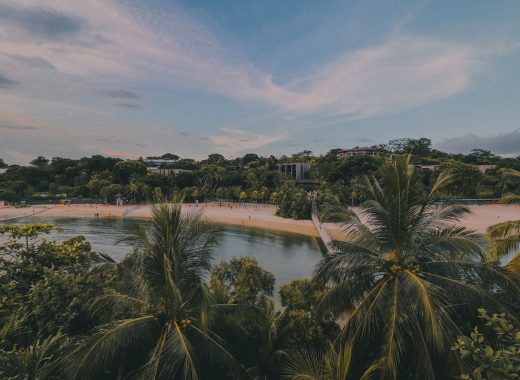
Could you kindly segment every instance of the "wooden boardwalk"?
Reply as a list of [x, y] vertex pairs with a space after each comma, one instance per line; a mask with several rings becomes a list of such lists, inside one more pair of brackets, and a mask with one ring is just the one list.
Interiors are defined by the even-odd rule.
[[312, 206], [311, 217], [314, 224], [329, 254], [335, 254], [336, 251], [333, 245], [333, 240], [331, 237], [324, 224], [320, 222], [316, 202], [312, 199]]

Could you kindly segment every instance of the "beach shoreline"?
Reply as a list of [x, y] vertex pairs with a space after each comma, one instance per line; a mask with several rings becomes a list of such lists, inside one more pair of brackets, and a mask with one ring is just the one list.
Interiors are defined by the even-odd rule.
[[[311, 220], [297, 220], [276, 216], [276, 205], [250, 204], [240, 205], [226, 202], [216, 203], [184, 204], [182, 209], [188, 212], [202, 211], [204, 219], [212, 222], [237, 226], [261, 228], [274, 231], [294, 233], [317, 237], [319, 236]], [[0, 210], [0, 222], [7, 222], [17, 220], [22, 220], [26, 217], [77, 218], [99, 218], [142, 219], [151, 218], [151, 205], [138, 205], [122, 206], [85, 204], [83, 205], [65, 205], [33, 206], [25, 208], [5, 207]], [[483, 232], [491, 225], [510, 220], [520, 220], [520, 205], [469, 205], [470, 213], [462, 219], [460, 224], [469, 229], [479, 232]], [[327, 227], [332, 236], [337, 239], [341, 237], [341, 232], [335, 225], [327, 223]]]

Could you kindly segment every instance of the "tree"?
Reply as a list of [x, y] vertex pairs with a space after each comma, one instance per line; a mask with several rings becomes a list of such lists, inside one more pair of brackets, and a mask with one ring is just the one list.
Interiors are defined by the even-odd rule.
[[146, 168], [142, 162], [138, 161], [120, 161], [114, 166], [113, 171], [113, 180], [120, 184], [124, 184], [129, 183], [132, 178], [145, 176], [147, 172]]
[[277, 193], [276, 200], [278, 208], [276, 214], [287, 218], [300, 219], [310, 219], [311, 213], [311, 206], [308, 200], [306, 191], [300, 187], [296, 187], [292, 181], [287, 181], [282, 186]]
[[505, 314], [497, 314], [489, 315], [485, 309], [479, 309], [479, 317], [485, 321], [485, 330], [489, 330], [486, 337], [476, 326], [470, 336], [459, 336], [456, 343], [452, 348], [469, 367], [460, 378], [466, 380], [475, 380], [488, 379], [492, 380], [511, 379], [518, 379], [520, 375], [520, 329], [516, 327], [506, 318]]
[[515, 221], [508, 221], [496, 224], [489, 227], [486, 232], [486, 237], [490, 243], [490, 247], [486, 254], [486, 260], [489, 262], [495, 262], [499, 260], [503, 257], [516, 250], [516, 251], [520, 250], [520, 220]]
[[246, 165], [254, 161], [256, 161], [260, 158], [259, 157], [257, 154], [253, 153], [247, 153], [249, 154], [245, 154], [242, 158], [242, 164], [245, 165]]
[[49, 160], [46, 158], [42, 156], [38, 156], [37, 158], [31, 161], [31, 165], [35, 166], [41, 169], [47, 167], [48, 163], [49, 165]]
[[[246, 366], [251, 377], [256, 379], [271, 378], [265, 375], [270, 372], [272, 359], [275, 352], [274, 342], [275, 338], [275, 322], [274, 305], [271, 297], [273, 293], [275, 281], [274, 275], [261, 267], [255, 259], [250, 257], [232, 258], [229, 262], [222, 262], [214, 268], [210, 281], [210, 292], [217, 303], [225, 305], [237, 305], [239, 312], [234, 314], [229, 318], [222, 318], [220, 323], [217, 327], [219, 335], [228, 337], [227, 341], [234, 342], [230, 348], [237, 359]], [[244, 335], [239, 332], [243, 330], [248, 332]]]
[[223, 155], [215, 153], [208, 155], [207, 162], [209, 164], [220, 164], [224, 163], [225, 159], [225, 158]]
[[380, 158], [369, 156], [355, 156], [351, 157], [347, 160], [342, 160], [334, 169], [328, 173], [328, 181], [334, 182], [342, 180], [348, 183], [360, 176], [373, 174], [380, 168], [384, 161]]
[[228, 262], [222, 262], [216, 266], [212, 272], [210, 283], [211, 289], [216, 293], [222, 294], [220, 297], [225, 299], [227, 303], [246, 304], [256, 305], [265, 303], [272, 295], [274, 290], [275, 279], [274, 275], [261, 267], [254, 257], [240, 257], [238, 258], [233, 258]]
[[397, 157], [394, 162], [386, 164], [380, 171], [380, 179], [365, 177], [362, 190], [369, 201], [362, 204], [363, 221], [352, 211], [347, 209], [336, 212], [333, 216], [345, 232], [346, 241], [337, 245], [338, 254], [326, 256], [318, 266], [313, 279], [314, 288], [326, 290], [319, 306], [322, 311], [353, 309], [337, 343], [353, 350], [355, 357], [351, 375], [360, 377], [364, 371], [377, 371], [385, 378], [391, 379], [421, 376], [428, 379], [449, 377], [452, 366], [446, 364], [456, 360], [446, 349], [448, 343], [461, 333], [456, 320], [467, 318], [481, 305], [494, 309], [509, 310], [509, 303], [501, 301], [496, 292], [509, 292], [514, 299], [518, 299], [518, 286], [513, 285], [502, 269], [482, 264], [479, 260], [483, 253], [483, 240], [477, 233], [452, 225], [468, 211], [464, 207], [434, 204], [437, 193], [452, 180], [448, 174], [440, 173], [430, 191], [424, 190], [420, 177], [408, 157]]
[[60, 371], [60, 359], [67, 351], [67, 346], [68, 340], [64, 335], [59, 334], [55, 336], [50, 336], [42, 340], [38, 340], [33, 344], [26, 348], [15, 348], [5, 351], [0, 349], [0, 377], [4, 379], [9, 379], [16, 380], [21, 379], [48, 380], [60, 378], [59, 369]]
[[453, 181], [444, 188], [451, 195], [469, 197], [476, 197], [478, 188], [482, 178], [482, 174], [476, 166], [462, 163], [462, 162], [454, 160], [449, 160], [441, 164], [440, 170], [448, 172], [452, 175]]
[[403, 138], [401, 139], [397, 139], [391, 140], [384, 146], [386, 150], [398, 154], [411, 154], [415, 156], [421, 157], [426, 155], [431, 152], [431, 140], [426, 138], [413, 139], [407, 138]]
[[211, 265], [212, 252], [216, 237], [216, 230], [203, 222], [201, 213], [183, 215], [180, 203], [172, 206], [162, 204], [153, 208], [153, 218], [149, 228], [141, 227], [128, 239], [137, 242], [136, 251], [125, 259], [117, 268], [122, 280], [121, 285], [95, 302], [93, 308], [109, 316], [113, 321], [99, 327], [97, 331], [73, 357], [70, 363], [71, 377], [94, 378], [102, 373], [120, 373], [123, 377], [131, 372], [148, 379], [191, 378], [203, 377], [211, 357], [212, 371], [225, 367], [231, 371], [237, 368], [235, 360], [225, 347], [222, 339], [213, 332], [214, 316], [220, 307], [211, 301], [204, 278], [208, 273]]
[[8, 166], [2, 158], [0, 158], [0, 168], [6, 168]]
[[331, 343], [336, 337], [339, 332], [339, 327], [335, 322], [336, 317], [332, 312], [325, 315], [320, 315], [316, 308], [323, 295], [322, 290], [310, 289], [310, 281], [306, 279], [298, 279], [283, 285], [280, 289], [281, 304], [285, 308], [281, 314], [277, 321], [278, 329], [279, 333], [277, 338], [279, 345], [285, 348], [306, 347], [312, 347], [316, 349], [329, 347]]

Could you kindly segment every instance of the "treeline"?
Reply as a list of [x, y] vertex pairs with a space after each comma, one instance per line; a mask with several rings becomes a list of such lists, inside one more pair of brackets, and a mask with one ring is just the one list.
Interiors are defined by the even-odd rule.
[[[147, 164], [143, 159], [127, 160], [98, 156], [76, 160], [56, 157], [49, 160], [43, 156], [34, 159], [30, 166], [6, 165], [7, 169], [0, 177], [0, 200], [15, 202], [23, 200], [42, 200], [54, 198], [96, 199], [100, 201], [112, 203], [117, 195], [122, 195], [129, 202], [144, 202], [183, 197], [187, 201], [228, 200], [238, 202], [269, 202], [279, 204], [282, 217], [309, 218], [309, 208], [302, 202], [308, 190], [316, 190], [336, 198], [342, 204], [362, 202], [356, 187], [360, 176], [377, 174], [384, 163], [399, 154], [412, 154], [413, 164], [423, 168], [421, 174], [424, 185], [429, 188], [440, 172], [447, 170], [454, 174], [454, 181], [443, 192], [444, 197], [465, 198], [501, 198], [506, 202], [519, 202], [520, 181], [510, 174], [511, 170], [520, 170], [520, 158], [502, 158], [484, 150], [476, 149], [467, 155], [451, 155], [432, 149], [430, 140], [422, 138], [393, 140], [381, 147], [386, 152], [382, 157], [356, 156], [345, 159], [338, 158], [336, 149], [318, 156], [307, 150], [288, 157], [262, 157], [252, 153], [230, 160], [218, 154], [210, 154], [207, 159], [199, 161], [184, 159], [170, 153], [154, 159], [173, 160], [177, 161], [161, 164], [161, 169], [174, 169], [165, 176], [147, 172]], [[276, 166], [286, 162], [304, 162], [310, 164], [309, 179], [317, 180], [315, 184], [297, 184], [283, 177]], [[491, 165], [479, 169], [478, 165]]]
[[0, 344], [0, 377], [7, 379], [314, 379], [488, 379], [517, 378], [520, 373], [519, 341], [520, 289], [519, 254], [505, 267], [500, 262], [511, 249], [520, 248], [520, 221], [503, 223], [490, 229], [485, 236], [448, 223], [455, 223], [468, 212], [464, 207], [435, 203], [437, 193], [450, 183], [450, 174], [439, 174], [431, 191], [426, 191], [420, 171], [411, 169], [409, 158], [400, 157], [380, 169], [377, 178], [361, 177], [358, 190], [367, 201], [361, 205], [370, 223], [366, 224], [350, 211], [338, 207], [335, 211], [343, 227], [345, 241], [337, 245], [337, 254], [324, 256], [310, 279], [294, 280], [280, 288], [281, 307], [276, 309], [273, 297], [275, 277], [251, 258], [243, 257], [214, 265], [211, 254], [220, 234], [214, 226], [205, 222], [200, 214], [182, 214], [180, 204], [155, 206], [152, 220], [128, 237], [136, 246], [121, 262], [114, 262], [107, 253], [95, 253], [82, 237], [59, 243], [40, 238], [51, 230], [51, 225], [0, 226]]

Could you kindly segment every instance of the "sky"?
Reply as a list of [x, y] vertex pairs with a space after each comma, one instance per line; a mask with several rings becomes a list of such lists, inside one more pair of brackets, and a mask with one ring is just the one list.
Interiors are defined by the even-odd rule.
[[9, 163], [26, 163], [38, 155], [76, 158], [98, 154], [129, 158], [172, 152], [183, 157], [201, 159], [214, 152], [233, 158], [249, 152], [278, 156], [308, 150], [322, 154], [331, 149], [380, 144], [396, 138], [431, 138], [435, 148], [450, 152], [468, 152], [474, 148], [488, 149], [506, 157], [520, 154], [520, 0], [397, 1], [229, 0], [80, 0], [0, 0], [0, 157]]

